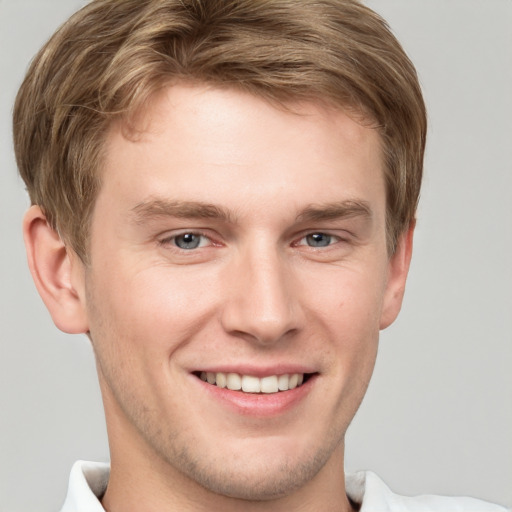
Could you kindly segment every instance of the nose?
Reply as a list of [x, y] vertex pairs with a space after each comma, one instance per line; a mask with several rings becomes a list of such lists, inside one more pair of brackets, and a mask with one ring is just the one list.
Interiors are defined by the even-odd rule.
[[229, 268], [229, 275], [226, 280], [224, 286], [226, 300], [222, 312], [222, 322], [224, 330], [232, 335], [247, 339], [262, 345], [271, 345], [296, 332], [300, 329], [301, 321], [299, 298], [294, 287], [293, 272], [285, 257], [276, 250], [248, 250], [238, 255], [237, 261]]

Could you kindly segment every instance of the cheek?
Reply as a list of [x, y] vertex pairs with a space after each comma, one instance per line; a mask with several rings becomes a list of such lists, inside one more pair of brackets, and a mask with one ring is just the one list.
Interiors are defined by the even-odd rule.
[[[334, 268], [322, 275], [318, 273], [303, 280], [301, 295], [305, 298], [309, 308], [322, 317], [325, 323], [355, 334], [367, 330], [378, 329], [383, 302], [385, 287], [385, 273], [379, 269], [372, 272], [371, 267], [359, 268], [350, 268]], [[316, 283], [312, 287], [310, 283]]]
[[92, 276], [88, 281], [87, 301], [92, 337], [99, 343], [111, 345], [122, 345], [124, 351], [164, 354], [174, 350], [180, 343], [184, 343], [211, 315], [214, 300], [207, 287], [197, 288], [201, 283], [205, 284], [205, 279], [189, 279], [185, 272], [170, 272], [168, 268], [161, 266], [139, 271], [135, 269], [124, 269], [118, 266]]
[[[325, 353], [327, 365], [337, 378], [350, 388], [365, 389], [372, 372], [378, 348], [379, 328], [385, 284], [382, 273], [352, 270], [346, 269], [335, 269], [324, 281], [317, 281], [316, 293], [309, 293], [308, 303], [308, 323], [312, 329], [311, 335], [316, 337], [322, 333], [314, 331], [319, 329], [325, 334], [318, 338], [319, 349]], [[325, 343], [325, 338], [329, 339], [331, 343]]]

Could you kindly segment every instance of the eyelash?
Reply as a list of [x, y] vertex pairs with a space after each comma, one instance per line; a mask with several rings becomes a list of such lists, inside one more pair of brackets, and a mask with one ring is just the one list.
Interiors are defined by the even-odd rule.
[[[158, 241], [160, 246], [167, 246], [171, 245], [172, 248], [181, 252], [192, 252], [198, 249], [208, 247], [215, 244], [211, 237], [203, 232], [197, 231], [186, 231], [170, 236]], [[292, 246], [299, 247], [307, 247], [313, 249], [326, 249], [338, 243], [346, 241], [345, 239], [337, 235], [322, 231], [311, 231], [292, 243]], [[175, 241], [181, 237], [185, 237], [189, 235], [200, 238], [198, 245], [187, 248], [180, 247]], [[320, 236], [328, 239], [326, 245], [310, 245], [307, 239], [316, 236]], [[205, 240], [209, 242], [205, 244]]]
[[[320, 231], [316, 231], [307, 234], [298, 240], [294, 245], [299, 246], [305, 246], [309, 247], [313, 249], [321, 249], [329, 247], [344, 240], [339, 236], [331, 234], [327, 232]], [[319, 245], [315, 246], [307, 243], [303, 244], [301, 242], [316, 236], [319, 235], [328, 239], [327, 245]]]
[[[159, 245], [164, 246], [168, 246], [172, 244], [173, 249], [185, 252], [190, 252], [196, 250], [194, 249], [202, 248], [206, 246], [213, 245], [211, 238], [207, 235], [201, 232], [191, 231], [185, 231], [180, 233], [169, 236], [159, 241]], [[196, 237], [200, 237], [199, 244], [197, 247], [185, 248], [179, 247], [175, 241], [180, 237], [184, 237], [188, 235], [194, 236]], [[202, 243], [205, 239], [210, 242], [206, 245]]]

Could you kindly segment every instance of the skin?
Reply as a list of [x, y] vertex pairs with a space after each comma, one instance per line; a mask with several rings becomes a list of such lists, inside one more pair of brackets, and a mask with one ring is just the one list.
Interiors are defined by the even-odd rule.
[[[137, 137], [127, 137], [122, 125], [114, 125], [110, 131], [101, 187], [91, 224], [90, 262], [86, 268], [47, 225], [39, 207], [29, 209], [24, 226], [30, 266], [40, 292], [57, 326], [68, 333], [88, 332], [94, 347], [106, 415], [112, 462], [111, 479], [102, 505], [109, 511], [304, 510], [351, 510], [344, 488], [343, 459], [345, 432], [365, 393], [374, 366], [380, 330], [393, 322], [400, 308], [412, 249], [412, 229], [403, 235], [395, 255], [387, 255], [385, 231], [385, 193], [379, 133], [357, 123], [343, 113], [312, 103], [294, 105], [294, 112], [277, 109], [262, 100], [237, 91], [180, 83], [169, 88], [153, 100]], [[225, 401], [192, 372], [225, 369], [242, 373], [281, 374], [293, 368], [314, 375], [289, 406], [273, 405], [272, 398], [252, 396], [244, 403]], [[181, 249], [176, 244], [184, 233], [195, 233], [200, 243], [196, 249]], [[314, 233], [324, 233], [319, 247], [311, 246]]]

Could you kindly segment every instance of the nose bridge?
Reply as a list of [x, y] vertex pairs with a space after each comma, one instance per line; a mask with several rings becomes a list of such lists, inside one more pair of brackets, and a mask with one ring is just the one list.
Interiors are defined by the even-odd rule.
[[290, 269], [283, 254], [274, 245], [261, 243], [256, 246], [247, 247], [238, 254], [236, 263], [231, 267], [229, 282], [228, 299], [225, 303], [223, 314], [224, 328], [233, 334], [248, 336], [260, 343], [269, 344], [276, 342], [286, 334], [298, 328], [298, 310], [296, 300], [293, 291], [293, 282]]

